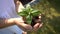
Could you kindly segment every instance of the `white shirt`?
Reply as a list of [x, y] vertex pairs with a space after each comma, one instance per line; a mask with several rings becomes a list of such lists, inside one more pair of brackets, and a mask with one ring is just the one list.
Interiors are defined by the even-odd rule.
[[[15, 9], [15, 7], [14, 0], [0, 0], [0, 18], [14, 18], [19, 17], [16, 12]], [[8, 27], [1, 29], [0, 30], [0, 34], [22, 34], [22, 30], [18, 27], [15, 25], [13, 26]]]

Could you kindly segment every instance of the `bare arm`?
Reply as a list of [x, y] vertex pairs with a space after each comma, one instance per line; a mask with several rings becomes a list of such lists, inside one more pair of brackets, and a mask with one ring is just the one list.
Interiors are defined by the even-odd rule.
[[0, 28], [4, 28], [10, 26], [15, 25], [14, 21], [15, 20], [11, 19], [0, 18]]
[[0, 29], [3, 28], [14, 25], [16, 25], [21, 28], [21, 29], [25, 31], [29, 31], [33, 29], [32, 28], [31, 25], [25, 24], [22, 18], [21, 17], [19, 18], [9, 18], [11, 19], [0, 18]]

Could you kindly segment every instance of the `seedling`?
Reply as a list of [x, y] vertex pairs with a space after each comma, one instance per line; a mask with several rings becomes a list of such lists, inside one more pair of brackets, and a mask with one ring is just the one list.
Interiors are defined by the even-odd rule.
[[[29, 5], [27, 6], [25, 7], [27, 8], [22, 9], [22, 11], [17, 14], [24, 17], [25, 17], [26, 23], [31, 24], [34, 24], [34, 19], [38, 19], [38, 15], [42, 13], [38, 10], [32, 9]], [[32, 26], [33, 26], [34, 25], [32, 25]]]

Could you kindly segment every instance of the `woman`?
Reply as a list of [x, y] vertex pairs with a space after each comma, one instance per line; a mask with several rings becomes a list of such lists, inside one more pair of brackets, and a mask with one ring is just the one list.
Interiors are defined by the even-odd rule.
[[[24, 23], [24, 21], [22, 17], [17, 15], [16, 10], [15, 9], [17, 5], [15, 7], [15, 5], [14, 1], [18, 1], [19, 0], [0, 0], [0, 34], [22, 34], [23, 31], [31, 31], [32, 30], [32, 26]], [[39, 27], [39, 24], [34, 28], [37, 29], [36, 27], [38, 27], [39, 29], [38, 25]]]

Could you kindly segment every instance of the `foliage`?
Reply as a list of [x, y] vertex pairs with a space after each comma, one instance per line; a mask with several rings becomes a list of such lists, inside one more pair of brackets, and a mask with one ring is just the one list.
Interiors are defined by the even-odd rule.
[[21, 12], [17, 13], [21, 16], [25, 17], [28, 24], [31, 24], [33, 16], [38, 16], [41, 12], [38, 10], [33, 9], [28, 5], [27, 4], [26, 8], [24, 8]]

